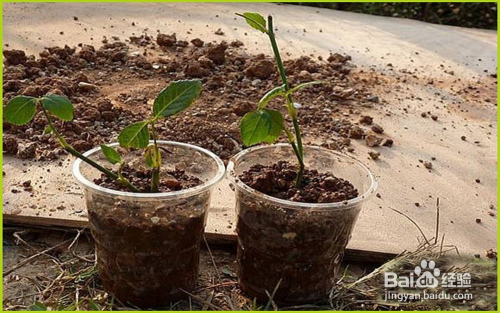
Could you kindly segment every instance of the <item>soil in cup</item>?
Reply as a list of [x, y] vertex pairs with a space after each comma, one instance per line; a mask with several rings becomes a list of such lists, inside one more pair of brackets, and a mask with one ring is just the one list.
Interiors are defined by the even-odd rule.
[[[169, 169], [165, 170], [162, 170], [159, 186], [159, 192], [167, 192], [178, 191], [195, 187], [201, 185], [202, 181], [198, 178], [194, 176], [186, 174], [185, 170], [179, 169]], [[126, 178], [142, 192], [151, 192], [151, 169], [132, 169], [129, 165], [125, 164], [122, 170], [122, 175]], [[108, 177], [106, 175], [102, 174], [100, 178], [94, 180], [94, 183], [102, 187], [115, 190], [124, 191], [129, 191], [129, 189], [115, 180]]]
[[266, 166], [259, 164], [254, 165], [238, 177], [250, 187], [267, 195], [277, 198], [296, 202], [319, 203], [330, 203], [346, 201], [358, 197], [358, 191], [349, 181], [336, 177], [331, 173], [320, 173], [314, 169], [306, 169], [302, 181], [302, 188], [295, 187], [295, 179], [297, 175], [297, 166], [292, 164], [287, 161], [279, 161], [279, 162]]
[[[238, 241], [238, 276], [241, 287], [248, 295], [267, 302], [269, 295], [278, 287], [273, 301], [282, 304], [298, 304], [325, 299], [334, 286], [336, 272], [339, 267], [346, 246], [350, 238], [360, 207], [345, 209], [319, 210], [308, 208], [288, 208], [270, 202], [254, 193], [238, 192], [238, 221], [237, 225]], [[358, 196], [358, 190], [347, 180], [336, 177], [331, 173], [321, 173], [314, 169], [306, 168], [300, 190], [294, 186], [298, 167], [284, 160], [267, 166], [259, 164], [254, 165], [238, 176], [241, 181], [256, 190], [273, 197], [296, 202], [317, 203], [345, 202]]]

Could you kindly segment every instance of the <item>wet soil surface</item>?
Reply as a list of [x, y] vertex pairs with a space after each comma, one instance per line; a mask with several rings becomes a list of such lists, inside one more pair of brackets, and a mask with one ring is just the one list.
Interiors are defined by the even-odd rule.
[[302, 187], [298, 189], [295, 185], [297, 174], [297, 166], [286, 161], [280, 161], [269, 166], [257, 164], [253, 166], [239, 176], [240, 180], [252, 188], [270, 196], [282, 199], [296, 202], [319, 203], [329, 203], [345, 201], [358, 197], [358, 191], [349, 181], [336, 177], [331, 173], [318, 173], [318, 170], [305, 169], [302, 180]]
[[[170, 170], [162, 171], [158, 187], [158, 192], [169, 192], [192, 188], [200, 185], [203, 183], [199, 178], [186, 174], [184, 170], [175, 169], [177, 170]], [[135, 170], [128, 166], [126, 164], [122, 170], [122, 175], [126, 178], [136, 187], [142, 192], [151, 192], [152, 171], [147, 169], [139, 170]], [[100, 178], [94, 180], [94, 183], [105, 188], [122, 191], [130, 191], [127, 187], [121, 184], [116, 180], [110, 178], [103, 173]]]

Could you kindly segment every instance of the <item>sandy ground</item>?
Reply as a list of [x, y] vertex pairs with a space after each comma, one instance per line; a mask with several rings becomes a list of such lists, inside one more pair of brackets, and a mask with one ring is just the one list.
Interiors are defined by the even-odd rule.
[[[83, 43], [99, 45], [103, 37], [118, 36], [123, 40], [134, 34], [148, 33], [153, 35], [159, 30], [163, 33], [176, 33], [179, 39], [200, 37], [206, 41], [240, 39], [250, 53], [270, 52], [265, 38], [249, 30], [233, 16], [233, 12], [256, 11], [274, 14], [278, 29], [279, 42], [290, 58], [309, 54], [327, 56], [331, 52], [348, 53], [362, 70], [382, 72], [390, 84], [381, 85], [376, 92], [385, 101], [382, 110], [366, 108], [366, 112], [384, 125], [386, 134], [395, 139], [395, 146], [389, 150], [376, 147], [382, 154], [379, 161], [368, 160], [366, 146], [356, 142], [354, 156], [364, 161], [378, 178], [380, 198], [374, 197], [364, 206], [349, 247], [378, 251], [397, 252], [416, 247], [418, 232], [408, 220], [390, 209], [394, 208], [410, 216], [430, 238], [434, 235], [436, 220], [436, 198], [440, 198], [440, 234], [446, 234], [446, 243], [455, 245], [464, 253], [483, 253], [488, 249], [497, 247], [497, 172], [497, 135], [496, 80], [489, 75], [496, 72], [497, 32], [427, 24], [415, 21], [285, 5], [230, 3], [179, 4], [171, 3], [133, 3], [54, 4], [42, 3], [22, 4], [6, 3], [4, 7], [4, 47], [22, 49], [34, 54], [48, 46]], [[437, 115], [438, 121], [420, 117], [427, 110]], [[418, 160], [433, 161], [433, 170], [426, 170]], [[12, 169], [23, 167], [7, 157], [5, 161]], [[230, 195], [222, 192], [220, 202], [231, 203]], [[12, 204], [3, 208], [7, 214], [19, 208]], [[476, 91], [468, 93], [460, 92], [473, 84]], [[214, 33], [219, 28], [225, 33], [222, 37]], [[5, 186], [16, 183], [6, 178]], [[397, 79], [404, 72], [406, 80]], [[233, 208], [225, 207], [231, 215]]]

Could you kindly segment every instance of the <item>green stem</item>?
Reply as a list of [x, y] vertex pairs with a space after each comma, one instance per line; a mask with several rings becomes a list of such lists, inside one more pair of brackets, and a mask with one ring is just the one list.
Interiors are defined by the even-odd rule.
[[299, 169], [296, 180], [296, 186], [299, 187], [301, 186], [302, 178], [304, 170], [303, 155], [303, 145], [301, 135], [300, 127], [298, 122], [297, 111], [293, 105], [293, 101], [291, 96], [289, 92], [290, 88], [287, 80], [286, 71], [283, 64], [277, 44], [274, 33], [273, 21], [272, 16], [268, 16], [268, 35], [270, 39], [273, 51], [277, 64], [281, 79], [284, 85], [286, 96], [287, 108], [290, 115], [292, 119], [295, 133], [295, 137], [297, 144], [290, 140], [290, 135], [289, 140], [292, 146], [299, 162]]
[[121, 163], [119, 166], [118, 173], [118, 179], [123, 185], [132, 190], [135, 192], [140, 192], [140, 190], [130, 183], [130, 181], [122, 175], [122, 168], [124, 164], [125, 163]]
[[50, 127], [62, 147], [68, 152], [75, 157], [79, 158], [85, 162], [103, 173], [112, 179], [118, 180], [122, 182], [130, 189], [134, 192], [140, 192], [139, 189], [132, 185], [129, 181], [124, 178], [121, 180], [118, 174], [111, 171], [92, 160], [82, 154], [71, 146], [58, 131], [55, 127], [53, 123], [52, 119], [48, 113], [45, 109], [41, 103], [40, 106], [42, 111], [45, 116]]
[[[158, 161], [160, 160], [156, 160], [153, 162], [155, 165], [152, 170], [151, 192], [158, 192], [159, 186], [159, 177], [160, 169], [159, 165], [162, 163]], [[159, 158], [160, 152], [157, 143], [156, 135], [156, 131], [154, 123], [152, 120], [151, 125], [151, 131], [154, 144], [154, 150], [155, 150], [153, 154], [154, 157], [158, 156]]]

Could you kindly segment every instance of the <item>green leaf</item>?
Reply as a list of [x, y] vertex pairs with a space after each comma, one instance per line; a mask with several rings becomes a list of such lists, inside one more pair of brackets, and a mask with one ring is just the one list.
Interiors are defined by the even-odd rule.
[[148, 167], [153, 168], [159, 168], [161, 165], [161, 151], [156, 149], [155, 149], [154, 145], [149, 145], [146, 149], [144, 154], [146, 163]]
[[143, 122], [138, 122], [130, 125], [124, 128], [118, 136], [118, 140], [121, 146], [127, 148], [133, 148], [138, 149], [147, 147], [149, 143], [149, 138], [148, 121], [141, 121]]
[[251, 146], [263, 142], [270, 143], [274, 143], [279, 137], [284, 128], [283, 121], [283, 117], [280, 112], [273, 110], [264, 109], [247, 113], [243, 118], [240, 127], [242, 139], [245, 146]]
[[121, 157], [119, 153], [114, 149], [105, 145], [100, 145], [101, 149], [104, 155], [107, 159], [107, 160], [113, 164], [120, 163], [121, 161]]
[[154, 118], [157, 119], [161, 117], [166, 117], [174, 115], [189, 107], [194, 102], [201, 92], [202, 85], [200, 80], [185, 80], [181, 81], [175, 81], [173, 82], [159, 93], [154, 102], [153, 109]]
[[269, 101], [276, 97], [283, 95], [284, 95], [284, 85], [283, 85], [276, 87], [271, 90], [268, 92], [260, 99], [258, 108], [261, 109], [265, 108], [265, 107]]
[[264, 142], [269, 143], [274, 143], [279, 137], [284, 129], [284, 119], [281, 113], [278, 111], [268, 109], [264, 109], [265, 112], [269, 115], [271, 122], [271, 127], [268, 135], [265, 139], [264, 137]]
[[144, 154], [146, 165], [151, 168], [155, 167], [154, 166], [152, 154], [151, 147], [153, 146], [148, 146], [145, 151]]
[[24, 96], [19, 96], [12, 99], [4, 108], [4, 117], [6, 121], [12, 124], [17, 125], [23, 125], [28, 123], [32, 120], [35, 115], [36, 111], [36, 98], [32, 97]]
[[43, 133], [44, 134], [48, 134], [53, 133], [54, 129], [51, 127], [53, 126], [47, 125], [44, 130]]
[[258, 13], [248, 12], [246, 12], [241, 15], [242, 14], [237, 14], [240, 16], [244, 17], [249, 25], [253, 28], [258, 30], [264, 33], [267, 33], [266, 21], [263, 16]]
[[322, 84], [326, 83], [322, 81], [310, 81], [312, 82], [308, 82], [300, 84], [289, 90], [287, 94], [291, 94], [301, 89], [312, 85]]
[[101, 311], [102, 309], [100, 305], [92, 300], [91, 298], [89, 302], [89, 307], [91, 311]]
[[233, 271], [228, 265], [224, 265], [226, 266], [222, 267], [221, 272], [226, 275], [234, 278], [237, 278], [236, 274]]
[[63, 96], [53, 94], [51, 95], [47, 95], [42, 98], [42, 103], [43, 107], [54, 115], [62, 120], [67, 121], [71, 121], [73, 118], [73, 113], [74, 109], [72, 104], [69, 99]]
[[32, 304], [28, 307], [29, 312], [30, 311], [47, 311], [47, 309], [46, 305], [40, 302], [36, 302]]

